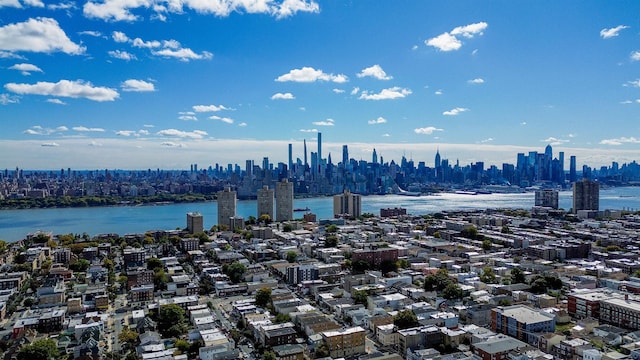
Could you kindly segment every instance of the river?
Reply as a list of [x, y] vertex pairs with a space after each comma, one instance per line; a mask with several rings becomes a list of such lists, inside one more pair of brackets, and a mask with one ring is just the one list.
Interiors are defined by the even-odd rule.
[[[216, 201], [202, 203], [78, 208], [7, 210], [0, 210], [0, 239], [8, 241], [17, 241], [38, 230], [50, 231], [55, 234], [88, 232], [89, 236], [104, 233], [117, 233], [121, 235], [129, 233], [139, 233], [148, 230], [186, 228], [186, 212], [199, 212], [203, 215], [205, 228], [215, 225], [217, 217], [217, 206]], [[378, 214], [381, 208], [396, 207], [406, 208], [409, 214], [419, 215], [451, 210], [466, 210], [500, 208], [529, 209], [534, 205], [534, 193], [468, 195], [449, 193], [416, 197], [398, 195], [366, 196], [362, 198], [362, 212]], [[600, 190], [600, 209], [640, 210], [640, 187], [620, 187]], [[332, 218], [333, 204], [331, 197], [297, 198], [294, 202], [294, 208], [308, 208], [320, 219]], [[237, 201], [237, 214], [246, 218], [252, 215], [256, 216], [256, 200]], [[566, 191], [559, 194], [560, 207], [569, 210], [572, 206], [572, 192]], [[295, 212], [294, 217], [302, 217], [303, 212]]]

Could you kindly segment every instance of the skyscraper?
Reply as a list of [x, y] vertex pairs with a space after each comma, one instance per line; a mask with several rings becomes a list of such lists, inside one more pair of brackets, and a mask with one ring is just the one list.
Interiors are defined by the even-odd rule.
[[306, 142], [306, 139], [303, 139], [303, 145], [304, 159], [304, 163], [305, 169], [308, 165], [307, 150]]
[[203, 216], [198, 212], [190, 212], [188, 213], [187, 214], [187, 230], [188, 230], [190, 234], [194, 234], [203, 232]]
[[576, 165], [576, 156], [570, 156], [570, 163], [569, 180], [570, 182], [574, 182], [577, 180]]
[[377, 153], [374, 147], [372, 155], [372, 162], [373, 164], [377, 164], [378, 160], [377, 155]]
[[342, 150], [342, 167], [346, 169], [349, 162], [348, 147], [347, 145], [343, 145]]
[[436, 169], [440, 167], [441, 165], [441, 157], [439, 153], [439, 149], [438, 148], [435, 157], [434, 166]]
[[584, 180], [573, 182], [573, 212], [574, 214], [581, 210], [599, 210], [599, 183], [595, 181], [591, 181], [587, 179], [582, 179]]
[[317, 154], [317, 175], [322, 176], [324, 172], [324, 168], [322, 158], [322, 134], [318, 131], [317, 138], [318, 143], [317, 145], [318, 149]]
[[263, 215], [268, 215], [270, 220], [274, 220], [274, 190], [265, 185], [263, 188], [257, 191], [257, 217], [259, 218]]
[[276, 199], [276, 220], [277, 222], [292, 220], [293, 218], [293, 202], [294, 196], [293, 183], [290, 183], [287, 179], [284, 179], [280, 182], [276, 183], [276, 189], [275, 193]]
[[232, 191], [230, 187], [225, 187], [224, 191], [219, 191], [217, 194], [218, 218], [218, 226], [223, 225], [230, 226], [230, 218], [231, 218], [236, 216], [236, 191]]
[[288, 168], [289, 174], [292, 174], [293, 172], [293, 158], [292, 149], [292, 145], [290, 142], [288, 145]]
[[334, 217], [346, 216], [355, 218], [361, 216], [361, 196], [357, 194], [352, 194], [349, 190], [345, 190], [343, 194], [334, 195], [333, 200], [333, 205]]

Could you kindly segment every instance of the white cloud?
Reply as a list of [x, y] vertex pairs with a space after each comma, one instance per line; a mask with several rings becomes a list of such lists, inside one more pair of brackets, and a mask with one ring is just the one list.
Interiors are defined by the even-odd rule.
[[490, 137], [491, 138], [484, 139], [479, 142], [481, 143], [486, 143], [494, 141], [494, 139]]
[[77, 127], [72, 127], [72, 130], [79, 132], [103, 132], [106, 131], [102, 128], [90, 128], [83, 126], [75, 126]]
[[98, 142], [94, 140], [93, 140], [87, 145], [95, 147], [102, 147], [103, 145], [103, 144]]
[[372, 66], [364, 69], [359, 73], [357, 75], [358, 78], [368, 77], [372, 77], [381, 80], [389, 80], [393, 78], [392, 76], [387, 75], [385, 71], [382, 69], [380, 65], [376, 64]]
[[55, 4], [49, 4], [47, 5], [47, 9], [54, 10], [67, 10], [67, 15], [71, 16], [71, 14], [70, 10], [75, 9], [76, 7], [75, 3], [71, 1], [67, 2], [62, 2]]
[[599, 144], [604, 145], [612, 145], [617, 146], [622, 145], [626, 143], [631, 143], [636, 144], [640, 143], [640, 139], [638, 139], [634, 137], [619, 137], [621, 138], [609, 139], [604, 139], [599, 142]]
[[242, 122], [237, 125], [240, 127], [246, 127], [247, 125], [247, 123], [246, 122]]
[[180, 117], [179, 115], [178, 119], [185, 121], [198, 121], [198, 118], [196, 117], [194, 112], [179, 112]]
[[357, 95], [359, 93], [360, 89], [359, 87], [355, 87], [351, 90], [350, 94], [353, 95]]
[[459, 50], [462, 46], [462, 41], [457, 37], [460, 36], [469, 39], [473, 38], [476, 35], [483, 35], [483, 32], [489, 25], [485, 22], [476, 23], [457, 27], [450, 32], [446, 32], [425, 41], [425, 45], [434, 47], [445, 52]]
[[295, 96], [291, 93], [277, 93], [271, 96], [272, 101], [273, 100], [280, 100], [278, 99], [286, 100], [290, 100], [295, 99]]
[[630, 27], [623, 25], [619, 25], [619, 26], [612, 28], [605, 28], [600, 31], [600, 35], [603, 39], [607, 39], [612, 37], [616, 37], [618, 36], [620, 31]]
[[0, 95], [0, 103], [1, 105], [5, 105], [19, 103], [19, 97], [10, 95], [5, 93], [1, 94]]
[[185, 147], [185, 144], [173, 142], [168, 141], [170, 142], [163, 142], [160, 144], [161, 146], [170, 147], [176, 147], [180, 148]]
[[466, 81], [470, 84], [482, 84], [486, 81], [484, 79], [480, 78], [477, 78], [473, 79]]
[[386, 133], [381, 136], [385, 137], [390, 137], [391, 135], [387, 133]]
[[420, 47], [417, 45], [413, 45], [411, 49], [415, 51], [416, 50]]
[[149, 8], [151, 4], [151, 0], [104, 0], [103, 2], [97, 3], [89, 1], [83, 6], [83, 12], [86, 17], [101, 19], [107, 21], [111, 20], [114, 21], [134, 21], [138, 19], [138, 17], [131, 13], [131, 9], [141, 8], [139, 7]]
[[50, 135], [55, 133], [64, 132], [68, 130], [69, 129], [65, 126], [61, 126], [54, 128], [45, 128], [39, 125], [36, 125], [22, 132], [29, 135]]
[[23, 2], [27, 5], [35, 7], [39, 7], [43, 8], [44, 7], [44, 3], [42, 1], [38, 0], [23, 0]]
[[46, 143], [42, 143], [41, 146], [44, 147], [58, 147], [59, 145], [58, 143], [54, 142], [50, 142]]
[[85, 82], [81, 80], [74, 81], [66, 80], [61, 80], [56, 83], [46, 82], [39, 82], [35, 84], [23, 84], [11, 83], [5, 84], [5, 89], [12, 92], [24, 95], [25, 94], [51, 96], [60, 97], [83, 98], [99, 102], [106, 101], [112, 101], [119, 97], [119, 93], [115, 89], [104, 87], [95, 87], [89, 82]]
[[527, 122], [524, 122], [524, 121], [520, 123], [520, 125], [525, 126], [527, 125]]
[[22, 5], [19, 0], [0, 0], [0, 8], [5, 7], [11, 7], [18, 8], [22, 8]]
[[336, 88], [332, 89], [333, 92], [337, 94], [341, 94], [346, 92], [344, 91], [346, 90]]
[[632, 61], [640, 61], [640, 51], [635, 51], [631, 53], [630, 57]]
[[445, 112], [444, 110], [443, 115], [448, 116], [456, 116], [463, 112], [469, 111], [469, 109], [465, 108], [458, 107]]
[[226, 117], [221, 117], [213, 115], [208, 118], [212, 120], [220, 121], [224, 122], [228, 124], [233, 124], [234, 122], [234, 120], [230, 118]]
[[346, 75], [340, 74], [337, 75], [324, 73], [322, 70], [318, 69], [317, 70], [312, 67], [304, 67], [300, 69], [294, 69], [287, 73], [282, 75], [275, 79], [275, 81], [280, 82], [286, 82], [290, 81], [295, 82], [306, 82], [325, 81], [329, 81], [337, 83], [343, 83], [349, 80]]
[[59, 99], [53, 98], [51, 98], [46, 100], [47, 102], [60, 105], [66, 105], [68, 104]]
[[137, 60], [137, 57], [133, 54], [126, 51], [118, 50], [114, 50], [112, 51], [108, 51], [108, 55], [111, 57], [122, 60], [128, 61], [133, 60]]
[[120, 130], [115, 132], [116, 136], [127, 137], [132, 137], [130, 136], [138, 137], [144, 135], [149, 135], [149, 131], [142, 129], [144, 130], [137, 130], [139, 131], [131, 130]]
[[102, 33], [98, 31], [92, 31], [89, 30], [85, 31], [81, 31], [77, 33], [80, 35], [87, 35], [95, 37], [102, 37]]
[[194, 139], [201, 139], [208, 135], [207, 132], [200, 130], [195, 130], [190, 132], [188, 131], [183, 131], [175, 129], [166, 129], [157, 132], [156, 134], [159, 135], [169, 137], [187, 138]]
[[378, 117], [377, 119], [373, 119], [368, 121], [368, 124], [372, 125], [379, 124], [387, 123], [387, 121], [386, 119], [382, 117]]
[[130, 41], [129, 37], [124, 33], [119, 31], [113, 31], [112, 34], [112, 38], [115, 42], [120, 43], [126, 43]]
[[570, 142], [570, 140], [556, 138], [554, 137], [549, 137], [540, 141], [552, 145], [561, 145]]
[[369, 100], [383, 100], [392, 99], [403, 98], [413, 93], [410, 89], [397, 87], [393, 87], [391, 88], [384, 89], [379, 93], [371, 93], [370, 95], [368, 91], [363, 91], [358, 99]]
[[330, 118], [329, 118], [324, 121], [317, 121], [312, 123], [313, 125], [320, 126], [334, 126], [334, 120]]
[[0, 59], [12, 59], [10, 58], [16, 59], [20, 59], [24, 60], [27, 59], [23, 56], [13, 53], [14, 52], [0, 50]]
[[156, 48], [160, 47], [162, 44], [159, 40], [144, 41], [140, 38], [136, 38], [131, 41], [133, 47], [140, 48], [145, 48], [149, 49]]
[[441, 95], [443, 94], [443, 90], [439, 89], [435, 91], [434, 94], [437, 95]]
[[223, 105], [215, 106], [217, 105], [196, 105], [192, 107], [195, 112], [216, 112], [224, 110], [230, 110], [232, 109], [226, 107]]
[[176, 58], [183, 62], [187, 62], [191, 60], [207, 60], [213, 58], [213, 54], [209, 52], [205, 51], [199, 54], [188, 48], [183, 48], [175, 50], [167, 48], [157, 51], [152, 51], [152, 55], [161, 56], [169, 58]]
[[428, 127], [418, 128], [414, 129], [414, 131], [417, 135], [418, 134], [430, 135], [437, 131], [439, 132], [444, 130], [442, 129], [431, 126]]
[[20, 64], [16, 64], [10, 67], [8, 69], [22, 71], [20, 72], [24, 75], [30, 75], [32, 71], [33, 72], [44, 72], [40, 68], [35, 65], [26, 63], [22, 63]]
[[152, 92], [156, 90], [153, 83], [141, 80], [134, 79], [125, 80], [121, 85], [122, 90], [128, 92]]
[[24, 22], [11, 24], [0, 27], [0, 50], [15, 52], [25, 51], [28, 52], [41, 52], [45, 53], [62, 52], [73, 55], [81, 54], [85, 52], [85, 48], [71, 41], [55, 19], [47, 18], [32, 18]]
[[315, 133], [319, 131], [316, 129], [301, 129], [298, 131], [306, 133]]
[[156, 126], [149, 124], [144, 124], [143, 127], [148, 128], [153, 128]]
[[623, 84], [623, 86], [636, 87], [640, 87], [640, 79], [638, 79], [631, 81], [627, 81], [627, 83]]

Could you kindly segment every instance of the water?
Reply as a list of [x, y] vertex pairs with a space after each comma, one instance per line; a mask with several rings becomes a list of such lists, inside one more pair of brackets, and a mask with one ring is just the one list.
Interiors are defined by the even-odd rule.
[[[50, 231], [56, 234], [86, 232], [91, 235], [106, 233], [117, 233], [121, 235], [129, 233], [139, 233], [148, 230], [186, 228], [186, 212], [199, 212], [203, 215], [205, 228], [213, 226], [217, 220], [217, 205], [214, 201], [206, 203], [176, 204], [131, 207], [127, 206], [83, 208], [0, 210], [0, 238], [9, 241], [17, 241], [38, 230]], [[439, 195], [415, 197], [392, 195], [362, 197], [362, 212], [379, 214], [379, 208], [398, 207], [406, 208], [408, 213], [417, 215], [449, 210], [472, 210], [494, 208], [530, 209], [534, 203], [534, 193], [465, 195], [447, 193]], [[623, 187], [600, 190], [600, 209], [613, 209], [640, 210], [640, 187]], [[317, 198], [295, 199], [294, 208], [309, 208], [319, 219], [332, 218], [333, 204], [331, 196]], [[246, 200], [237, 202], [237, 214], [246, 218], [256, 215], [256, 200]], [[572, 192], [560, 192], [559, 203], [561, 208], [569, 210], [572, 206]], [[293, 217], [302, 217], [303, 212], [296, 212]]]

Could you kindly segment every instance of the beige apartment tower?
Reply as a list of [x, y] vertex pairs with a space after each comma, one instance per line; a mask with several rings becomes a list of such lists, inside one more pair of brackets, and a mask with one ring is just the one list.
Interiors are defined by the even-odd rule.
[[333, 200], [333, 210], [335, 218], [343, 217], [348, 216], [346, 217], [356, 218], [361, 215], [361, 196], [357, 194], [352, 194], [349, 190], [345, 190], [343, 194], [334, 195]]
[[190, 234], [194, 234], [203, 232], [204, 231], [203, 222], [203, 215], [198, 212], [190, 212], [188, 213], [187, 214], [187, 230], [188, 230]]
[[236, 215], [236, 191], [232, 191], [230, 187], [225, 187], [224, 191], [219, 191], [217, 194], [218, 218], [218, 226], [223, 225], [230, 226], [230, 218], [235, 217]]
[[590, 210], [599, 211], [599, 183], [595, 181], [591, 181], [587, 179], [582, 179], [584, 180], [573, 182], [573, 212], [574, 214], [581, 210]]
[[294, 194], [293, 183], [290, 183], [286, 178], [280, 182], [276, 183], [276, 189], [275, 193], [276, 199], [276, 220], [277, 222], [292, 220], [293, 218], [293, 204]]
[[259, 218], [263, 215], [269, 215], [269, 220], [274, 221], [274, 190], [265, 185], [263, 188], [257, 191], [257, 218]]

